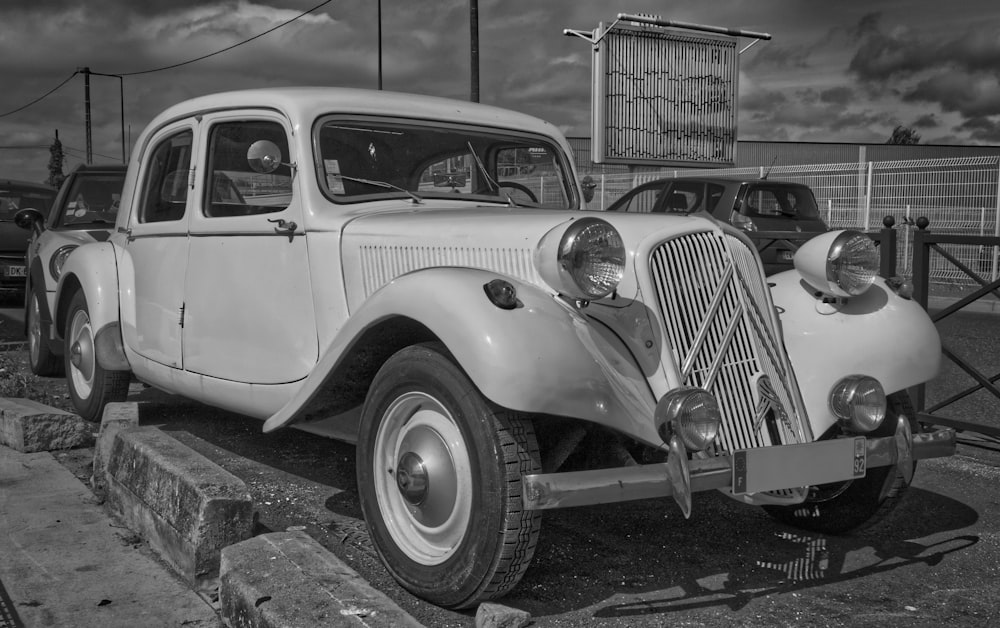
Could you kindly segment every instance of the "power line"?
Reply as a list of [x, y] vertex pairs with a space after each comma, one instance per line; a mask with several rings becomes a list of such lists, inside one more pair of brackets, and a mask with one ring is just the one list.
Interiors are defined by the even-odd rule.
[[78, 72], [75, 71], [58, 85], [45, 94], [34, 100], [16, 109], [0, 114], [0, 118], [8, 116], [21, 111], [39, 102], [59, 89], [73, 78]]
[[[109, 73], [91, 73], [111, 76], [124, 77], [151, 73], [175, 68], [190, 64], [228, 51], [257, 39], [289, 24], [329, 4], [333, 0], [326, 0], [291, 19], [250, 38], [217, 51], [186, 61], [158, 68], [133, 72]], [[58, 85], [43, 95], [13, 110], [0, 114], [1, 118], [17, 113], [39, 102], [58, 90], [79, 73], [79, 71], [75, 71]]]
[[157, 72], [172, 69], [200, 61], [208, 58], [228, 51], [257, 39], [289, 24], [307, 15], [332, 2], [332, 0], [326, 0], [295, 17], [274, 27], [247, 39], [222, 49], [190, 60], [166, 66], [142, 71], [109, 73], [116, 76], [132, 76]]

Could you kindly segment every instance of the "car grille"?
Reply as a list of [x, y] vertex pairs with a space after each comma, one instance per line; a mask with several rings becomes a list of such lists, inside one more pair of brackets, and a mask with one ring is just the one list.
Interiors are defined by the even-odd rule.
[[686, 235], [667, 241], [655, 249], [651, 257], [650, 266], [660, 316], [684, 384], [705, 389], [714, 394], [722, 407], [723, 425], [713, 453], [807, 441], [804, 431], [805, 419], [795, 381], [770, 314], [771, 306], [764, 277], [758, 269], [755, 253], [737, 237], [713, 232]]

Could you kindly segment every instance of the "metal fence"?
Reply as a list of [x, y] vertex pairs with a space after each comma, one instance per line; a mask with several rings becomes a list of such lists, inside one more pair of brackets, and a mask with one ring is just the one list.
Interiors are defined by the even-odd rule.
[[[771, 168], [691, 169], [635, 173], [590, 175], [596, 184], [594, 199], [587, 204], [590, 209], [604, 209], [627, 191], [638, 185], [657, 178], [684, 176], [723, 176], [760, 177], [767, 173], [768, 178], [805, 183], [812, 188], [824, 218], [832, 229], [850, 228], [872, 231], [880, 229], [886, 216], [892, 216], [897, 228], [901, 230], [896, 266], [901, 274], [911, 275], [913, 232], [917, 217], [926, 217], [934, 233], [1000, 237], [1000, 156], [981, 157], [788, 166]], [[996, 280], [1000, 271], [999, 246], [948, 244], [943, 247], [966, 265], [992, 280]], [[968, 285], [969, 277], [944, 260], [934, 260], [929, 271], [930, 282], [938, 284]]]

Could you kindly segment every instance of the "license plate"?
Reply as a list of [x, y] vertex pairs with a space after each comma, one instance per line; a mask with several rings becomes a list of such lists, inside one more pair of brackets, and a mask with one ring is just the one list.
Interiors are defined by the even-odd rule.
[[861, 478], [866, 475], [866, 441], [865, 436], [808, 443], [738, 450], [733, 453], [732, 477], [732, 493], [742, 494], [802, 487]]
[[785, 250], [781, 251], [779, 256], [782, 261], [792, 261], [794, 257], [794, 251]]
[[26, 266], [6, 266], [3, 273], [5, 277], [11, 278], [22, 277], [26, 277]]

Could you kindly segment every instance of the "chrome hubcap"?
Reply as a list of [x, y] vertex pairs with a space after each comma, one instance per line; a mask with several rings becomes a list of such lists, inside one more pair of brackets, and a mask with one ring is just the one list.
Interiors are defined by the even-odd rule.
[[428, 489], [428, 476], [422, 460], [418, 455], [412, 452], [407, 452], [401, 458], [396, 469], [396, 481], [398, 489], [406, 501], [418, 507], [425, 500]]

